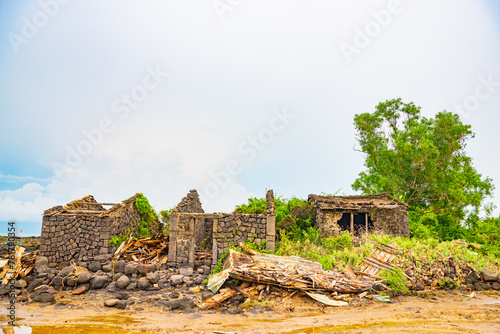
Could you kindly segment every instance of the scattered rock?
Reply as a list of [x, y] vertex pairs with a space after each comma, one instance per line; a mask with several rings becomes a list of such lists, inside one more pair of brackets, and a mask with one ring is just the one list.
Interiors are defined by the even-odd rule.
[[116, 292], [117, 291], [116, 282], [112, 282], [106, 286], [105, 291], [112, 293]]
[[34, 292], [33, 291], [34, 289], [43, 284], [44, 280], [44, 278], [38, 278], [33, 280], [32, 280], [27, 287], [27, 289], [28, 293]]
[[482, 277], [485, 282], [490, 282], [497, 281], [499, 276], [498, 274], [486, 268], [483, 268], [483, 270], [481, 274]]
[[108, 299], [104, 300], [103, 304], [105, 305], [103, 306], [110, 307], [115, 307], [120, 300], [115, 298], [111, 299]]
[[121, 309], [127, 309], [125, 308], [129, 305], [127, 305], [127, 301], [125, 300], [120, 300], [116, 305], [115, 307]]
[[77, 279], [77, 283], [80, 284], [84, 284], [89, 282], [92, 276], [92, 273], [89, 271], [85, 271], [78, 274]]
[[145, 290], [150, 287], [150, 284], [146, 277], [141, 277], [138, 282], [137, 285], [140, 290]]
[[419, 283], [417, 283], [415, 287], [416, 290], [419, 291], [423, 291], [425, 288], [425, 286]]
[[[236, 306], [244, 302], [245, 301], [245, 297], [243, 295], [239, 294], [230, 298], [230, 302], [231, 304]], [[228, 312], [229, 314], [229, 309]], [[235, 312], [234, 314], [236, 314]]]
[[195, 306], [194, 302], [193, 302], [186, 298], [181, 298], [183, 299], [179, 299], [168, 301], [167, 303], [167, 307], [170, 307], [171, 310], [182, 309], [180, 310], [185, 310], [191, 308]]
[[180, 297], [180, 293], [178, 291], [174, 291], [170, 293], [169, 297], [173, 299], [176, 299]]
[[26, 288], [28, 284], [27, 283], [24, 279], [18, 279], [17, 281], [16, 279], [15, 287], [21, 289], [22, 289]]
[[35, 302], [48, 303], [55, 303], [55, 299], [53, 295], [49, 293], [42, 293], [37, 296], [33, 298], [34, 303]]
[[492, 283], [492, 288], [495, 290], [500, 290], [500, 283], [496, 282], [493, 282], [495, 283]]
[[226, 311], [228, 315], [229, 314], [240, 314], [244, 312], [244, 310], [238, 307], [233, 307], [231, 308], [230, 308]]
[[137, 289], [137, 283], [135, 282], [131, 282], [133, 283], [130, 283], [126, 289], [128, 291], [132, 291]]
[[130, 298], [129, 294], [128, 294], [124, 292], [120, 292], [115, 295], [116, 300], [117, 299], [122, 300], [126, 300]]
[[107, 283], [109, 278], [106, 276], [97, 276], [93, 279], [92, 284], [92, 288], [95, 289], [99, 289], [103, 287]]
[[137, 266], [134, 264], [126, 264], [124, 268], [124, 273], [127, 275], [132, 275], [137, 273]]
[[75, 270], [75, 268], [71, 266], [66, 266], [60, 271], [59, 276], [61, 277], [65, 277], [74, 272]]
[[214, 296], [214, 295], [211, 291], [207, 289], [208, 290], [203, 291], [202, 294], [202, 301], [204, 301]]
[[125, 289], [131, 282], [128, 276], [124, 275], [123, 274], [116, 282], [116, 286], [121, 289]]
[[91, 272], [96, 272], [100, 270], [101, 270], [101, 264], [98, 262], [93, 262], [88, 265], [88, 270], [93, 271]]
[[180, 275], [187, 276], [192, 276], [193, 274], [193, 268], [189, 267], [185, 267], [187, 268], [181, 268], [180, 271]]
[[197, 271], [199, 274], [203, 274], [204, 272], [203, 268], [198, 268]]
[[37, 272], [41, 272], [46, 268], [48, 268], [49, 262], [47, 257], [43, 256], [37, 256], [35, 260], [35, 268]]
[[474, 291], [481, 291], [483, 290], [482, 286], [480, 282], [475, 282], [477, 283], [474, 283], [473, 287]]
[[118, 260], [114, 265], [114, 269], [115, 273], [123, 273], [126, 265], [126, 262], [123, 260]]
[[177, 286], [183, 283], [183, 280], [184, 276], [182, 275], [172, 275], [170, 278], [170, 284], [173, 286]]
[[156, 265], [146, 264], [139, 264], [138, 268], [138, 272], [143, 275], [145, 275], [152, 272], [156, 271]]
[[113, 266], [110, 262], [110, 264], [107, 264], [102, 266], [102, 270], [105, 272], [112, 272], [113, 270]]
[[151, 272], [147, 274], [146, 277], [151, 284], [156, 284], [159, 280], [160, 276], [158, 272]]
[[196, 277], [195, 275], [194, 282], [196, 284], [201, 284], [204, 280], [205, 279], [204, 276], [198, 275]]

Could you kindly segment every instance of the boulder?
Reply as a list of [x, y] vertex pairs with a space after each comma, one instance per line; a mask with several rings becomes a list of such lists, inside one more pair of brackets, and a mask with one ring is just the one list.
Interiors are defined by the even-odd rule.
[[128, 294], [124, 292], [120, 292], [115, 295], [116, 300], [117, 299], [122, 300], [128, 300], [130, 298], [129, 294]]
[[240, 314], [244, 312], [244, 310], [238, 307], [232, 307], [227, 310], [227, 314], [233, 314], [231, 315]]
[[37, 272], [41, 272], [46, 268], [48, 268], [49, 264], [48, 258], [44, 256], [37, 256], [35, 260], [35, 268]]
[[125, 289], [128, 291], [132, 291], [137, 289], [137, 283], [135, 282], [131, 282], [133, 283], [130, 283], [128, 287]]
[[91, 272], [96, 272], [102, 269], [102, 267], [100, 263], [98, 262], [93, 262], [88, 265], [88, 270], [93, 271]]
[[125, 289], [130, 283], [131, 282], [128, 276], [124, 275], [123, 274], [116, 282], [116, 286], [121, 289]]
[[116, 305], [115, 307], [119, 309], [126, 309], [127, 305], [128, 305], [126, 300], [120, 300]]
[[130, 275], [138, 273], [137, 272], [137, 266], [134, 264], [126, 264], [124, 268], [124, 272], [126, 275]]
[[32, 280], [27, 287], [27, 289], [28, 293], [34, 292], [33, 291], [33, 290], [43, 284], [44, 280], [44, 278], [37, 278], [33, 280]]
[[21, 289], [23, 289], [27, 287], [27, 282], [23, 279], [18, 279], [17, 281], [16, 279], [15, 287]]
[[120, 260], [115, 263], [114, 268], [115, 273], [123, 273], [125, 269], [126, 263], [124, 260]]
[[158, 272], [151, 272], [147, 274], [146, 273], [146, 277], [151, 284], [156, 284], [159, 280], [160, 276]]
[[112, 282], [106, 286], [105, 291], [112, 293], [116, 292], [117, 290], [116, 283], [114, 282]]
[[105, 285], [108, 281], [109, 278], [106, 276], [97, 276], [93, 279], [92, 284], [92, 288], [95, 289], [99, 289], [105, 286]]
[[498, 273], [496, 273], [486, 268], [483, 268], [483, 270], [481, 274], [482, 278], [485, 282], [490, 282], [497, 281], [499, 276]]
[[193, 268], [189, 267], [185, 267], [187, 268], [181, 268], [179, 272], [180, 272], [180, 275], [187, 276], [192, 276], [193, 274]]
[[173, 286], [177, 286], [183, 283], [183, 280], [184, 276], [182, 275], [172, 275], [170, 278], [170, 284]]
[[103, 301], [104, 306], [109, 307], [115, 307], [120, 300], [115, 298], [111, 298], [113, 299], [108, 299], [104, 300], [104, 303]]
[[500, 283], [496, 282], [493, 282], [495, 283], [492, 283], [492, 288], [495, 290], [500, 290]]
[[140, 290], [145, 290], [150, 287], [150, 284], [146, 277], [141, 277], [138, 282], [137, 285]]
[[113, 271], [113, 266], [110, 262], [109, 264], [106, 264], [102, 266], [102, 270], [107, 273], [109, 273]]
[[46, 293], [42, 293], [35, 297], [34, 297], [33, 301], [35, 302], [48, 303], [55, 303], [55, 299], [53, 295], [45, 292]]
[[138, 268], [138, 272], [143, 275], [145, 275], [152, 272], [156, 271], [156, 265], [148, 264], [139, 264]]
[[65, 267], [60, 271], [59, 276], [64, 278], [75, 271], [75, 268], [71, 266], [66, 266], [68, 267]]
[[166, 306], [171, 308], [169, 309], [174, 310], [179, 309], [184, 310], [189, 309], [195, 306], [194, 302], [193, 302], [186, 298], [182, 298], [182, 299], [171, 300], [166, 303]]
[[84, 284], [89, 282], [93, 274], [92, 273], [88, 271], [85, 271], [78, 274], [77, 279], [77, 283], [80, 284]]

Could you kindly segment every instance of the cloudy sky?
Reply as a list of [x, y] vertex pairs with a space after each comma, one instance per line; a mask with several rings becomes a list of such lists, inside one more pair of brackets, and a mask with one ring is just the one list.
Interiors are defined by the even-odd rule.
[[24, 234], [39, 234], [43, 210], [91, 193], [100, 202], [118, 202], [138, 192], [144, 193], [158, 211], [176, 205], [189, 189], [199, 189], [206, 212], [229, 211], [252, 195], [262, 197], [269, 188], [279, 195], [305, 197], [311, 193], [332, 192], [354, 193], [350, 186], [363, 167], [363, 155], [355, 151], [354, 114], [373, 111], [378, 102], [399, 97], [422, 107], [423, 114], [430, 117], [444, 109], [458, 112], [477, 134], [467, 147], [479, 172], [499, 183], [498, 133], [500, 96], [500, 6], [493, 1], [435, 0], [408, 1], [258, 0], [84, 1], [78, 0], [0, 1], [0, 157], [0, 224], [0, 233], [6, 233], [8, 220], [16, 220]]

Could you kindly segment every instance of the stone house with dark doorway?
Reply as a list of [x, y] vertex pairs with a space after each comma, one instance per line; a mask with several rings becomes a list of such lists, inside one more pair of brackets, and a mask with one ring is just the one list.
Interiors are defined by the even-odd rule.
[[308, 200], [314, 203], [315, 209], [315, 223], [321, 233], [322, 237], [332, 237], [340, 235], [344, 231], [348, 231], [353, 235], [361, 235], [365, 233], [377, 231], [396, 236], [409, 236], [409, 221], [408, 217], [407, 204], [396, 199], [387, 194], [380, 194], [378, 195], [344, 196], [329, 196], [309, 195]]

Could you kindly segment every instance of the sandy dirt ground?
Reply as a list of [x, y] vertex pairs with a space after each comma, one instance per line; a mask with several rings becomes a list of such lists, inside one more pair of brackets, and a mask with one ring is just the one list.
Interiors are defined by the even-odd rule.
[[467, 298], [461, 295], [447, 292], [438, 292], [425, 298], [417, 297], [398, 297], [391, 303], [359, 301], [348, 306], [323, 308], [305, 296], [288, 297], [276, 302], [273, 309], [249, 309], [242, 314], [236, 315], [223, 314], [213, 311], [196, 311], [192, 313], [185, 313], [181, 311], [167, 311], [149, 304], [132, 305], [131, 310], [122, 310], [102, 307], [103, 296], [78, 296], [62, 295], [58, 296], [58, 304], [52, 305], [30, 304], [19, 304], [17, 311], [19, 329], [13, 330], [7, 325], [6, 312], [7, 303], [3, 300], [0, 304], [2, 333], [43, 334], [82, 333], [96, 334], [107, 333], [274, 333], [325, 333], [332, 332], [355, 333], [500, 333], [500, 296], [479, 294], [474, 298]]

